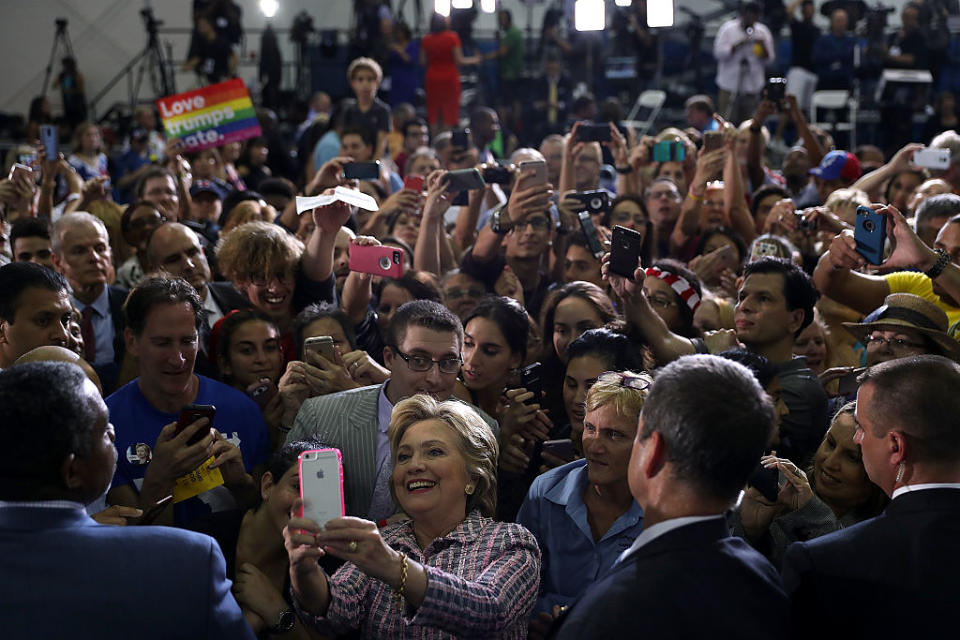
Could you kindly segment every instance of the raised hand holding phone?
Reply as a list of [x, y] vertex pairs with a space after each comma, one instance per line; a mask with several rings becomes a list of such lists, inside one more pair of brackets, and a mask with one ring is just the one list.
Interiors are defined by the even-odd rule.
[[302, 501], [302, 518], [311, 520], [322, 528], [331, 520], [345, 516], [343, 490], [343, 473], [341, 452], [337, 449], [329, 448], [302, 452], [299, 457], [300, 496]]

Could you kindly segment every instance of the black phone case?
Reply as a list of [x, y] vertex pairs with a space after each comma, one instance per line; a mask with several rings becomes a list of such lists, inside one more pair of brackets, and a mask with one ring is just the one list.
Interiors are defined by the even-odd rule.
[[344, 165], [344, 176], [346, 179], [367, 180], [377, 180], [380, 176], [380, 170], [379, 163], [375, 162], [351, 162]]
[[608, 142], [612, 139], [608, 124], [591, 124], [589, 125], [582, 125], [578, 127], [577, 136], [578, 141], [589, 142]]
[[600, 258], [605, 252], [589, 213], [585, 211], [578, 214], [578, 219], [582, 230], [588, 242], [591, 251], [596, 258]]
[[448, 185], [447, 192], [465, 191], [483, 188], [486, 185], [478, 169], [473, 169], [467, 169], [448, 172]]
[[528, 391], [534, 393], [534, 397], [527, 401], [525, 404], [539, 404], [542, 398], [542, 383], [541, 374], [542, 366], [540, 362], [535, 362], [523, 369], [521, 375], [521, 386]]
[[[215, 405], [196, 405], [192, 404], [186, 406], [182, 409], [178, 418], [178, 427], [176, 431], [178, 433], [202, 417], [208, 417], [210, 421], [208, 428], [213, 427], [213, 422], [216, 411]], [[209, 432], [201, 430], [187, 442], [187, 446], [195, 444], [204, 438]]]
[[775, 467], [770, 469], [764, 468], [761, 463], [754, 471], [746, 483], [755, 488], [770, 502], [776, 502], [779, 494], [779, 470]]
[[487, 167], [483, 169], [482, 175], [484, 182], [488, 183], [506, 185], [510, 183], [511, 179], [511, 172], [506, 167]]
[[609, 266], [611, 272], [633, 280], [634, 273], [638, 266], [638, 259], [641, 255], [642, 241], [641, 235], [636, 231], [617, 225], [612, 230], [611, 248]]

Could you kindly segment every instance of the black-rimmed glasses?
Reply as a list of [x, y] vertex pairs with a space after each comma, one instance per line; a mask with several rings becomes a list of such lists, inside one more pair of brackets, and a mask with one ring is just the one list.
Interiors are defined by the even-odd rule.
[[410, 370], [416, 372], [426, 372], [432, 369], [435, 363], [441, 373], [450, 374], [454, 374], [460, 372], [461, 362], [460, 357], [452, 358], [445, 358], [438, 360], [419, 355], [407, 355], [394, 346], [393, 351], [404, 360]]

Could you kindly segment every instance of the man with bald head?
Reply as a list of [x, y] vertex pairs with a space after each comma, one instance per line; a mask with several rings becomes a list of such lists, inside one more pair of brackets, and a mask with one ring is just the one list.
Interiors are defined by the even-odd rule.
[[205, 324], [201, 327], [200, 338], [201, 352], [198, 357], [197, 366], [199, 372], [208, 375], [213, 372], [208, 363], [215, 360], [208, 355], [209, 331], [217, 321], [232, 310], [249, 308], [251, 304], [228, 282], [212, 282], [211, 270], [198, 236], [193, 230], [182, 224], [173, 222], [163, 224], [155, 230], [148, 241], [147, 254], [153, 269], [162, 271], [175, 278], [182, 278], [191, 284], [200, 296], [205, 310]]
[[547, 165], [548, 183], [555, 185], [559, 185], [561, 168], [563, 160], [564, 144], [563, 136], [556, 134], [551, 134], [543, 139], [539, 150], [545, 160]]
[[191, 228], [179, 223], [164, 223], [152, 235], [148, 243], [147, 252], [152, 267], [174, 276], [182, 278], [191, 284], [200, 296], [207, 314], [208, 325], [211, 326], [226, 314], [235, 309], [246, 308], [250, 306], [239, 292], [229, 283], [213, 282], [210, 267], [197, 234]]
[[34, 348], [20, 356], [14, 363], [15, 366], [32, 362], [65, 362], [75, 364], [81, 368], [89, 380], [94, 383], [102, 397], [103, 389], [99, 376], [90, 364], [73, 351], [65, 347], [54, 345], [47, 345]]
[[101, 220], [86, 212], [76, 212], [61, 217], [54, 225], [51, 241], [54, 268], [66, 278], [72, 289], [72, 303], [81, 313], [80, 325], [84, 341], [84, 358], [96, 366], [108, 388], [112, 388], [124, 351], [122, 336], [122, 306], [129, 291], [108, 284], [112, 260], [110, 240], [106, 227]]

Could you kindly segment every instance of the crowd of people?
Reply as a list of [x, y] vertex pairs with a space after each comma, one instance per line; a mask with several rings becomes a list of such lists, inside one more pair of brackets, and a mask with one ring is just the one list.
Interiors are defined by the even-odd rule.
[[[39, 140], [29, 146], [37, 161], [0, 181], [4, 231], [0, 272], [0, 412], [8, 443], [0, 451], [0, 615], [9, 637], [129, 637], [158, 637], [608, 638], [620, 633], [764, 638], [841, 631], [845, 637], [934, 634], [950, 620], [960, 508], [960, 135], [951, 129], [886, 155], [873, 144], [847, 150], [808, 122], [800, 97], [788, 92], [781, 102], [721, 88], [719, 103], [748, 110], [742, 121], [722, 118], [711, 95], [689, 96], [685, 124], [641, 136], [617, 119], [584, 120], [576, 105], [566, 114], [548, 77], [543, 136], [535, 146], [520, 146], [500, 123], [507, 104], [474, 108], [462, 121], [451, 78], [468, 59], [454, 30], [437, 14], [420, 55], [427, 68], [426, 114], [379, 99], [383, 68], [373, 57], [359, 56], [344, 70], [354, 95], [338, 102], [318, 93], [293, 142], [263, 119], [264, 137], [195, 152], [161, 133], [152, 107], [141, 108], [118, 174], [96, 123], [76, 124], [73, 152], [49, 157]], [[341, 516], [321, 523], [304, 514], [302, 453], [335, 448], [341, 465]], [[799, 142], [782, 157], [772, 153], [766, 119], [779, 107], [795, 122]], [[950, 164], [937, 170], [913, 162], [922, 149], [944, 149]], [[298, 207], [297, 198], [321, 194], [334, 200], [313, 208]], [[372, 210], [346, 203], [342, 194], [364, 195]], [[360, 258], [387, 246], [387, 265]], [[363, 179], [351, 177], [358, 166], [375, 169]]]

